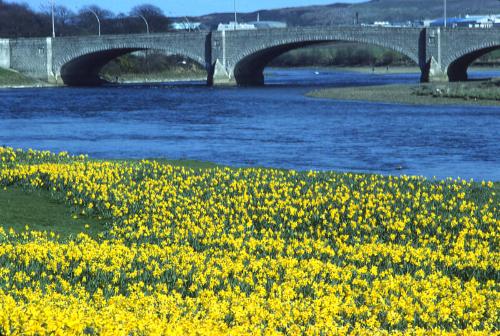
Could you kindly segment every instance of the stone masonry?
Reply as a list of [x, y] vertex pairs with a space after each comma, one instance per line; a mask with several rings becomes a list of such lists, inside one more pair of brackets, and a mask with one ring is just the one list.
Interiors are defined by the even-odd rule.
[[421, 81], [458, 81], [467, 79], [467, 69], [472, 62], [481, 56], [500, 47], [500, 29], [393, 28], [348, 26], [344, 27], [313, 27], [261, 30], [169, 33], [164, 34], [70, 37], [23, 39], [0, 39], [0, 67], [11, 68], [31, 77], [52, 83], [59, 83], [69, 85], [100, 85], [99, 71], [111, 60], [125, 54], [136, 51], [155, 50], [182, 56], [200, 63], [207, 71], [207, 84], [212, 85], [262, 85], [264, 81], [263, 70], [272, 60], [287, 51], [313, 45], [340, 42], [353, 42], [380, 46], [399, 52], [415, 62], [422, 71]]

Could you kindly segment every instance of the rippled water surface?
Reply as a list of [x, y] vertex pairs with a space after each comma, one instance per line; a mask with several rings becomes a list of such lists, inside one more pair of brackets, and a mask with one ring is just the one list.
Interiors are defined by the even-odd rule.
[[156, 85], [89, 88], [71, 88], [0, 90], [0, 145], [77, 153], [86, 153], [95, 158], [149, 158], [192, 159], [216, 162], [233, 166], [264, 166], [305, 170], [309, 169], [421, 175], [429, 177], [455, 177], [500, 180], [500, 107], [444, 106], [411, 106], [391, 104], [309, 99], [303, 95], [314, 89], [332, 86], [358, 86], [391, 83], [418, 82], [418, 75], [377, 75], [327, 71], [315, 74], [313, 70], [270, 70], [267, 74], [267, 88], [210, 88], [200, 85]]

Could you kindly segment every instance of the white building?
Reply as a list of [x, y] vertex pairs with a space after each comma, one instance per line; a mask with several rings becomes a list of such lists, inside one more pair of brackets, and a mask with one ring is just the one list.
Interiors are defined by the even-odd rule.
[[255, 25], [246, 23], [240, 23], [232, 21], [227, 24], [223, 23], [219, 24], [217, 29], [218, 31], [231, 30], [255, 30], [257, 29]]
[[224, 30], [247, 30], [266, 29], [270, 29], [287, 28], [287, 22], [271, 21], [261, 21], [259, 13], [257, 16], [257, 21], [248, 22], [248, 23], [229, 22], [228, 24], [220, 23], [217, 30], [221, 31]]
[[287, 24], [286, 22], [272, 21], [261, 21], [260, 18], [260, 13], [258, 13], [257, 17], [257, 21], [253, 21], [248, 23], [253, 25], [258, 29], [280, 29], [287, 28]]
[[391, 25], [391, 23], [387, 21], [375, 21], [373, 24], [373, 26], [380, 27], [390, 27]]
[[[453, 18], [447, 18], [446, 23], [447, 27], [456, 28], [460, 27], [473, 28], [491, 28], [496, 27], [500, 25], [500, 15], [466, 15], [465, 17]], [[440, 18], [432, 21], [429, 26], [432, 27], [444, 27], [444, 19]]]
[[469, 21], [469, 23], [468, 27], [471, 28], [492, 28], [496, 20], [500, 21], [500, 16], [492, 15], [466, 15], [464, 20]]
[[253, 25], [257, 28], [255, 29], [280, 29], [287, 28], [287, 24], [285, 22], [271, 21], [255, 21], [253, 22], [252, 22], [247, 23]]
[[201, 30], [204, 28], [203, 27], [202, 23], [198, 22], [175, 22], [170, 25], [171, 29], [179, 31], [184, 30], [190, 31], [195, 30]]

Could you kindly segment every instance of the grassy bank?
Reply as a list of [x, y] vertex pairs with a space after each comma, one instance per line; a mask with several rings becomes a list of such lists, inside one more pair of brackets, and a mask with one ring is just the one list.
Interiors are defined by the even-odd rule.
[[500, 89], [495, 82], [469, 82], [465, 83], [428, 84], [416, 85], [392, 85], [376, 86], [335, 88], [319, 90], [308, 93], [309, 97], [344, 100], [364, 101], [421, 105], [434, 105], [438, 104], [449, 105], [469, 105], [492, 106], [500, 106]]
[[203, 70], [195, 70], [173, 69], [168, 71], [145, 73], [124, 73], [113, 75], [106, 74], [102, 76], [103, 79], [111, 83], [160, 83], [164, 82], [187, 81], [203, 81], [207, 79], [207, 73]]
[[343, 67], [326, 67], [325, 69], [333, 70], [338, 71], [353, 72], [367, 74], [378, 74], [376, 75], [385, 74], [420, 74], [420, 69], [415, 66], [374, 66], [376, 67], [368, 66], [354, 66], [356, 67], [348, 66]]
[[[113, 83], [155, 83], [181, 81], [204, 81], [207, 79], [207, 75], [206, 71], [199, 69], [193, 69], [175, 68], [167, 71], [144, 73], [126, 73], [115, 75], [106, 74], [102, 76], [104, 80]], [[27, 77], [17, 72], [11, 70], [0, 68], [0, 88], [23, 88], [52, 86], [52, 85]]]
[[[416, 177], [385, 177], [376, 175], [286, 171], [271, 169], [240, 169], [203, 167], [194, 162], [196, 169], [152, 161], [94, 161], [84, 157], [33, 151], [19, 151], [0, 147], [0, 188], [12, 221], [27, 221], [18, 212], [27, 210], [66, 229], [71, 223], [61, 206], [66, 206], [71, 216], [81, 214], [106, 220], [109, 224], [98, 238], [83, 234], [61, 241], [39, 231], [40, 226], [19, 235], [0, 229], [0, 322], [0, 334], [40, 335], [57, 333], [72, 335], [161, 334], [176, 335], [195, 334], [212, 335], [383, 334], [387, 335], [418, 334], [492, 334], [500, 327], [498, 310], [500, 274], [498, 188], [495, 183], [476, 183], [460, 180], [432, 181]], [[52, 199], [59, 202], [56, 209], [50, 207]], [[56, 220], [59, 212], [67, 219]]]
[[496, 101], [500, 103], [500, 80], [483, 81], [458, 83], [448, 83], [442, 84], [422, 85], [415, 90], [414, 94], [418, 96], [438, 98], [455, 99], [470, 101]]
[[125, 55], [113, 60], [104, 67], [101, 72], [103, 79], [113, 83], [134, 83], [157, 82], [183, 81], [200, 80], [206, 80], [207, 76], [206, 70], [201, 66], [192, 60], [173, 55], [167, 55], [160, 52], [139, 52]]
[[30, 87], [39, 86], [42, 84], [37, 81], [24, 76], [17, 72], [6, 69], [0, 68], [0, 87], [22, 87], [26, 86]]
[[[404, 65], [373, 66], [362, 66], [309, 66], [303, 68], [320, 69], [339, 71], [352, 72], [366, 74], [375, 74], [379, 75], [390, 74], [419, 74], [422, 72], [418, 66]], [[500, 71], [500, 66], [492, 66], [487, 64], [479, 66], [470, 66], [469, 71], [485, 72]]]

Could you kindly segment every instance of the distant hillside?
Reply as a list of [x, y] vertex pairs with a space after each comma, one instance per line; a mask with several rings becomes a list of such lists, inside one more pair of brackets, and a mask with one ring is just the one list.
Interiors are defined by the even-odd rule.
[[[364, 3], [354, 4], [345, 4], [339, 3], [321, 6], [310, 6], [261, 11], [249, 13], [239, 14], [239, 21], [254, 21], [259, 13], [261, 20], [268, 20], [285, 21], [291, 26], [303, 26], [345, 24], [352, 24], [357, 12], [361, 23], [371, 23], [379, 21], [402, 22], [443, 17], [443, 1], [439, 0], [372, 0]], [[450, 16], [457, 16], [469, 14], [485, 14], [500, 13], [500, 0], [449, 0], [448, 5], [448, 12]], [[228, 22], [234, 19], [234, 13], [216, 13], [203, 16], [190, 18], [195, 21], [200, 21], [211, 27], [215, 27], [221, 22]]]

